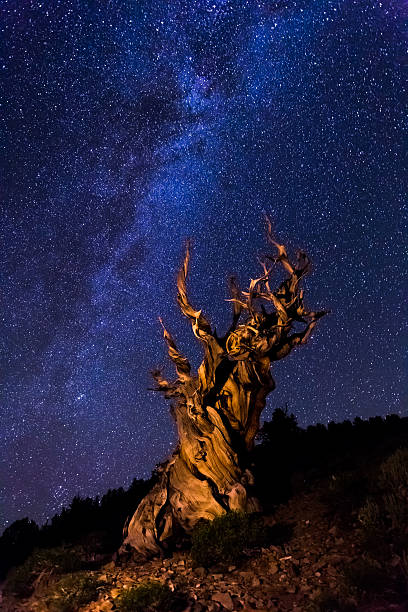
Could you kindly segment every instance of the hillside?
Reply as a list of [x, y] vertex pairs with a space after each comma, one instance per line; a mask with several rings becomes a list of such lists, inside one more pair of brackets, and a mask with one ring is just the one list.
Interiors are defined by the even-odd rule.
[[[408, 610], [408, 419], [394, 416], [310, 427], [306, 430], [299, 428], [294, 417], [283, 410], [276, 410], [270, 423], [264, 423], [253, 457], [259, 495], [265, 510], [259, 518], [231, 514], [209, 525], [203, 525], [194, 532], [192, 541], [182, 541], [162, 559], [144, 561], [131, 554], [118, 556], [116, 552], [126, 511], [131, 514], [137, 497], [141, 498], [152, 482], [136, 481], [129, 491], [110, 492], [100, 500], [76, 500], [47, 526], [39, 529], [27, 520], [23, 527], [32, 534], [31, 551], [20, 524], [20, 541], [17, 528], [7, 530], [0, 540], [3, 566], [19, 553], [23, 563], [11, 569], [2, 587], [2, 610], [43, 612], [166, 610], [198, 612], [224, 610], [301, 610], [312, 612], [358, 610]], [[114, 518], [120, 514], [122, 525]]]

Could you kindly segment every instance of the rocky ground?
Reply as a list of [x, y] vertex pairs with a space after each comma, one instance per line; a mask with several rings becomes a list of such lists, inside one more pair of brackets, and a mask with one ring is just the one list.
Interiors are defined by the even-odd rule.
[[[374, 596], [368, 592], [358, 592], [345, 583], [344, 571], [364, 555], [359, 543], [357, 519], [352, 516], [349, 525], [339, 525], [316, 494], [308, 493], [294, 498], [287, 504], [278, 509], [275, 515], [265, 517], [265, 521], [281, 533], [280, 545], [274, 544], [258, 550], [243, 551], [240, 566], [214, 567], [208, 570], [202, 567], [194, 567], [187, 552], [177, 552], [171, 558], [154, 560], [142, 563], [132, 562], [119, 564], [112, 561], [102, 567], [97, 573], [99, 580], [109, 586], [101, 590], [100, 599], [81, 609], [81, 612], [115, 611], [115, 600], [122, 591], [150, 578], [168, 585], [170, 589], [183, 594], [180, 610], [187, 612], [244, 611], [308, 611], [312, 612], [342, 610], [380, 611], [391, 610], [402, 612], [408, 609], [408, 601], [401, 604], [401, 597]], [[41, 594], [38, 590], [31, 599], [21, 603], [3, 600], [2, 609], [6, 611], [42, 612], [47, 610], [42, 601]], [[393, 558], [384, 572], [399, 571], [400, 558]], [[335, 598], [342, 601], [342, 607], [336, 607]]]

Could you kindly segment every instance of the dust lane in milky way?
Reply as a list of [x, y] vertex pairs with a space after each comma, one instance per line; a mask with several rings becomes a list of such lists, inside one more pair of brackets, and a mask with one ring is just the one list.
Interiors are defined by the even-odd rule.
[[1, 373], [3, 526], [27, 515], [42, 523], [76, 495], [95, 495], [147, 475], [175, 444], [175, 433], [164, 401], [150, 392], [149, 370], [167, 362], [157, 318], [160, 314], [184, 351], [197, 366], [201, 353], [175, 306], [175, 277], [185, 238], [193, 237], [191, 299], [221, 331], [229, 319], [225, 278], [234, 271], [243, 285], [258, 272], [256, 256], [264, 249], [262, 214], [265, 209], [274, 220], [279, 239], [309, 252], [315, 266], [306, 286], [310, 306], [333, 309], [307, 346], [274, 368], [277, 390], [270, 396], [265, 418], [270, 417], [273, 409], [287, 402], [301, 424], [406, 411], [407, 391], [404, 363], [406, 342], [406, 210], [403, 206], [404, 81], [402, 76], [404, 7], [402, 2], [327, 0], [272, 2], [203, 0], [107, 2], [8, 0], [1, 6], [4, 161], [4, 206], [1, 259]]

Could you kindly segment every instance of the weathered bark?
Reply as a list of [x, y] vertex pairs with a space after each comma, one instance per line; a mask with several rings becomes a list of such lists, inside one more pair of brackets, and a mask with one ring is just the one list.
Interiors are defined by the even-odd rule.
[[[252, 493], [253, 478], [247, 461], [259, 426], [259, 419], [268, 394], [275, 386], [270, 370], [271, 363], [288, 355], [293, 348], [306, 342], [318, 320], [326, 313], [307, 311], [304, 306], [300, 281], [309, 270], [309, 260], [304, 253], [298, 253], [296, 265], [290, 262], [284, 247], [273, 240], [271, 226], [267, 218], [267, 239], [277, 250], [277, 255], [265, 257], [261, 263], [264, 274], [251, 282], [248, 292], [241, 292], [233, 279], [230, 284], [233, 307], [233, 320], [230, 328], [224, 337], [218, 337], [201, 311], [196, 311], [189, 302], [186, 289], [186, 280], [190, 255], [189, 245], [177, 280], [178, 294], [177, 300], [183, 314], [190, 319], [194, 333], [204, 347], [204, 357], [196, 375], [192, 374], [189, 362], [178, 350], [170, 333], [163, 327], [169, 355], [176, 367], [177, 379], [173, 382], [166, 381], [157, 370], [153, 374], [159, 391], [168, 399], [174, 399], [172, 411], [179, 432], [179, 444], [172, 457], [161, 466], [158, 482], [139, 505], [127, 528], [123, 548], [129, 546], [146, 555], [160, 554], [175, 534], [184, 531], [189, 533], [200, 519], [211, 519], [229, 510], [257, 511], [261, 507]], [[288, 276], [274, 292], [269, 283], [274, 267], [282, 265]], [[295, 321], [305, 325], [303, 331], [295, 333], [291, 330]], [[241, 315], [245, 315], [243, 323], [239, 324]]]

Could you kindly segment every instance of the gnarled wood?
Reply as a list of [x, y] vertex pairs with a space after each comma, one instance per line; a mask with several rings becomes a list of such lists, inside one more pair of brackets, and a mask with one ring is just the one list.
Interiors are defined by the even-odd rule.
[[[288, 355], [292, 349], [306, 342], [317, 322], [326, 312], [309, 311], [304, 307], [301, 279], [309, 272], [310, 262], [305, 253], [299, 253], [295, 264], [289, 260], [285, 247], [273, 239], [271, 222], [267, 218], [267, 239], [277, 252], [273, 255], [267, 255], [261, 262], [263, 274], [250, 282], [249, 291], [240, 291], [234, 279], [230, 283], [233, 318], [231, 327], [223, 338], [218, 337], [200, 310], [196, 310], [189, 301], [186, 285], [190, 256], [189, 243], [177, 281], [178, 294], [177, 300], [182, 313], [190, 320], [193, 332], [204, 347], [204, 357], [196, 375], [192, 374], [189, 362], [179, 351], [170, 333], [163, 327], [168, 353], [176, 368], [177, 380], [170, 382], [166, 381], [157, 370], [153, 374], [158, 389], [166, 398], [175, 399], [172, 409], [179, 433], [179, 444], [172, 457], [160, 466], [158, 482], [138, 507], [127, 528], [123, 547], [129, 546], [146, 555], [159, 554], [175, 534], [182, 530], [189, 533], [200, 519], [211, 519], [229, 510], [257, 511], [261, 508], [252, 493], [253, 478], [248, 465], [248, 459], [259, 425], [259, 419], [268, 394], [275, 386], [270, 370], [271, 363]], [[274, 268], [281, 265], [288, 275], [275, 291], [271, 290], [270, 281]], [[301, 332], [292, 332], [295, 321], [305, 326]], [[244, 312], [244, 320], [238, 324]]]

